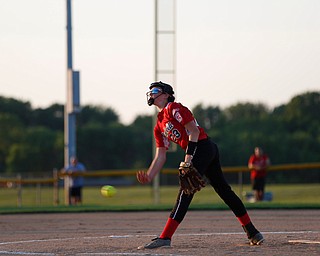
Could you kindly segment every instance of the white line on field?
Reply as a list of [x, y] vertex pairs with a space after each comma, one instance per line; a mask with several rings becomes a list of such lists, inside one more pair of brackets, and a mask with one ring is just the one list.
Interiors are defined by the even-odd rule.
[[[27, 243], [50, 242], [59, 241], [78, 240], [83, 239], [87, 240], [92, 239], [119, 239], [139, 237], [154, 237], [157, 235], [133, 235], [127, 234], [129, 235], [113, 235], [94, 237], [85, 237], [71, 238], [49, 239], [45, 239], [27, 240], [21, 241], [1, 242], [0, 245], [20, 244]], [[27, 255], [50, 256], [57, 256], [53, 253], [36, 253], [17, 251], [0, 251], [0, 255]], [[232, 235], [242, 235], [244, 232], [228, 232], [226, 233], [204, 233], [182, 234], [175, 234], [175, 236], [199, 236]], [[150, 255], [150, 253], [118, 253], [77, 253], [77, 255], [92, 255], [90, 256], [99, 255], [120, 255], [143, 256]], [[263, 232], [263, 234], [315, 234], [320, 233], [320, 231], [278, 231], [274, 232]], [[316, 244], [320, 244], [320, 241], [302, 240], [290, 240], [287, 242], [292, 243]], [[154, 256], [185, 256], [187, 255], [167, 254], [151, 254]]]
[[[76, 240], [83, 239], [87, 240], [92, 239], [105, 239], [109, 238], [118, 239], [126, 238], [139, 237], [155, 237], [158, 235], [152, 235], [148, 234], [142, 235], [141, 234], [137, 235], [133, 235], [127, 234], [129, 235], [114, 235], [90, 237], [84, 237], [66, 238], [46, 239], [26, 240], [18, 241], [4, 242], [0, 242], [0, 247], [1, 245], [18, 244], [26, 243], [45, 242], [61, 241]], [[200, 236], [231, 235], [241, 235], [245, 233], [241, 232], [230, 232], [220, 233], [216, 232], [218, 233], [204, 233], [182, 234], [175, 234], [175, 236]], [[287, 231], [265, 232], [261, 232], [264, 234], [303, 234], [320, 233], [320, 229], [319, 231]]]
[[320, 244], [320, 241], [316, 241], [306, 240], [290, 240], [287, 242], [292, 243], [298, 243], [313, 244]]
[[152, 256], [150, 255], [155, 256], [186, 256], [188, 255], [174, 254], [158, 254], [147, 252], [149, 253], [81, 253], [76, 255], [123, 255], [140, 256]]
[[55, 254], [51, 253], [33, 253], [23, 252], [7, 251], [0, 251], [0, 254], [3, 255], [33, 255], [48, 256], [55, 256]]

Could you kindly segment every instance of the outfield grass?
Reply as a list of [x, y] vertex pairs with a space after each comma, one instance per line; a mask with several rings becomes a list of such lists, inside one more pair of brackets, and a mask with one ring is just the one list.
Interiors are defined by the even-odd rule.
[[[171, 209], [175, 202], [178, 189], [176, 186], [161, 187], [160, 192], [160, 203], [154, 204], [152, 186], [127, 186], [125, 187], [117, 187], [117, 194], [111, 198], [106, 198], [100, 195], [100, 187], [86, 187], [83, 191], [83, 206], [74, 206], [68, 207], [64, 206], [64, 197], [62, 188], [59, 192], [59, 206], [53, 206], [53, 191], [51, 187], [47, 187], [41, 188], [41, 193], [38, 189], [30, 187], [23, 188], [21, 207], [17, 207], [17, 189], [0, 188], [0, 213], [28, 212], [85, 211], [122, 210], [164, 210]], [[249, 203], [242, 199], [248, 208], [320, 208], [320, 188], [319, 184], [290, 184], [288, 185], [268, 185], [266, 190], [273, 192], [273, 199], [271, 202]], [[228, 209], [211, 187], [207, 187], [196, 194], [190, 207], [192, 209]], [[239, 196], [241, 192], [238, 185], [232, 185], [233, 189]], [[249, 185], [245, 185], [242, 191], [250, 191], [251, 189]]]

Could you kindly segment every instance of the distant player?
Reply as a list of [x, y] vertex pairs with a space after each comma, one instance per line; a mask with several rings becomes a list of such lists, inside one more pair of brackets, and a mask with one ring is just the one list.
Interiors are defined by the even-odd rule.
[[[180, 103], [174, 102], [175, 98], [173, 89], [169, 84], [161, 82], [151, 83], [150, 90], [147, 94], [148, 105], [155, 105], [159, 111], [156, 124], [154, 128], [154, 135], [156, 143], [156, 153], [148, 171], [137, 171], [137, 177], [138, 181], [143, 184], [150, 182], [162, 168], [166, 160], [166, 153], [169, 146], [169, 140], [179, 145], [185, 152], [184, 162], [179, 165], [183, 168], [193, 165], [198, 171], [202, 175], [206, 176], [210, 184], [215, 190], [221, 198], [231, 209], [239, 221], [246, 233], [251, 245], [258, 245], [262, 243], [264, 239], [262, 235], [254, 226], [242, 202], [239, 198], [232, 190], [224, 178], [220, 164], [218, 147], [208, 136], [202, 127], [198, 125], [191, 111]], [[139, 247], [139, 249], [151, 249], [171, 245], [171, 239], [177, 228], [184, 218], [187, 212], [194, 195], [186, 193], [181, 185], [178, 195], [176, 203], [160, 236], [154, 239], [148, 244]]]
[[[77, 205], [82, 203], [82, 190], [84, 183], [84, 177], [82, 176], [71, 176], [66, 180], [68, 181], [69, 191], [69, 203], [72, 205]], [[82, 173], [86, 171], [85, 167], [82, 163], [78, 162], [78, 161], [77, 157], [73, 156], [70, 159], [70, 165], [65, 168], [64, 167], [63, 173], [70, 174], [70, 175], [80, 173]]]
[[265, 154], [264, 155], [263, 151], [261, 147], [255, 147], [254, 152], [255, 153], [250, 156], [248, 163], [248, 167], [251, 171], [250, 177], [251, 179], [252, 188], [254, 192], [254, 195], [255, 201], [262, 201], [264, 198], [265, 185], [267, 173], [267, 169], [270, 165], [270, 161], [269, 157]]

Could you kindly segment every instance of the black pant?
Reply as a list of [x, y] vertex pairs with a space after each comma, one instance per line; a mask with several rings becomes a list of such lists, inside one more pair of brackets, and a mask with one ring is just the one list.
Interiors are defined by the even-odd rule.
[[260, 178], [256, 178], [252, 179], [252, 189], [255, 190], [261, 191], [264, 192], [265, 184], [265, 179], [267, 178], [263, 177], [258, 177]]
[[[220, 197], [229, 207], [238, 218], [246, 214], [246, 210], [242, 202], [238, 196], [234, 193], [229, 185], [225, 179], [221, 167], [219, 157], [219, 151], [217, 145], [209, 139], [199, 141], [196, 152], [192, 160], [193, 164], [201, 174], [207, 177], [211, 185]], [[193, 195], [188, 195], [184, 193], [180, 188], [176, 203], [170, 215], [170, 217], [174, 219], [180, 223], [182, 221], [186, 214], [190, 204], [193, 198]]]

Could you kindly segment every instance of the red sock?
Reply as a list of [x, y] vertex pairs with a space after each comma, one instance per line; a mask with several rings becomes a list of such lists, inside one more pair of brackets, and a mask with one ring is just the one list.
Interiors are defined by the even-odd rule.
[[240, 217], [237, 217], [242, 226], [245, 226], [251, 222], [250, 218], [247, 212], [246, 214]]
[[180, 223], [175, 220], [171, 218], [168, 218], [167, 222], [163, 230], [161, 236], [160, 234], [160, 238], [167, 238], [171, 239], [171, 238], [178, 227]]

